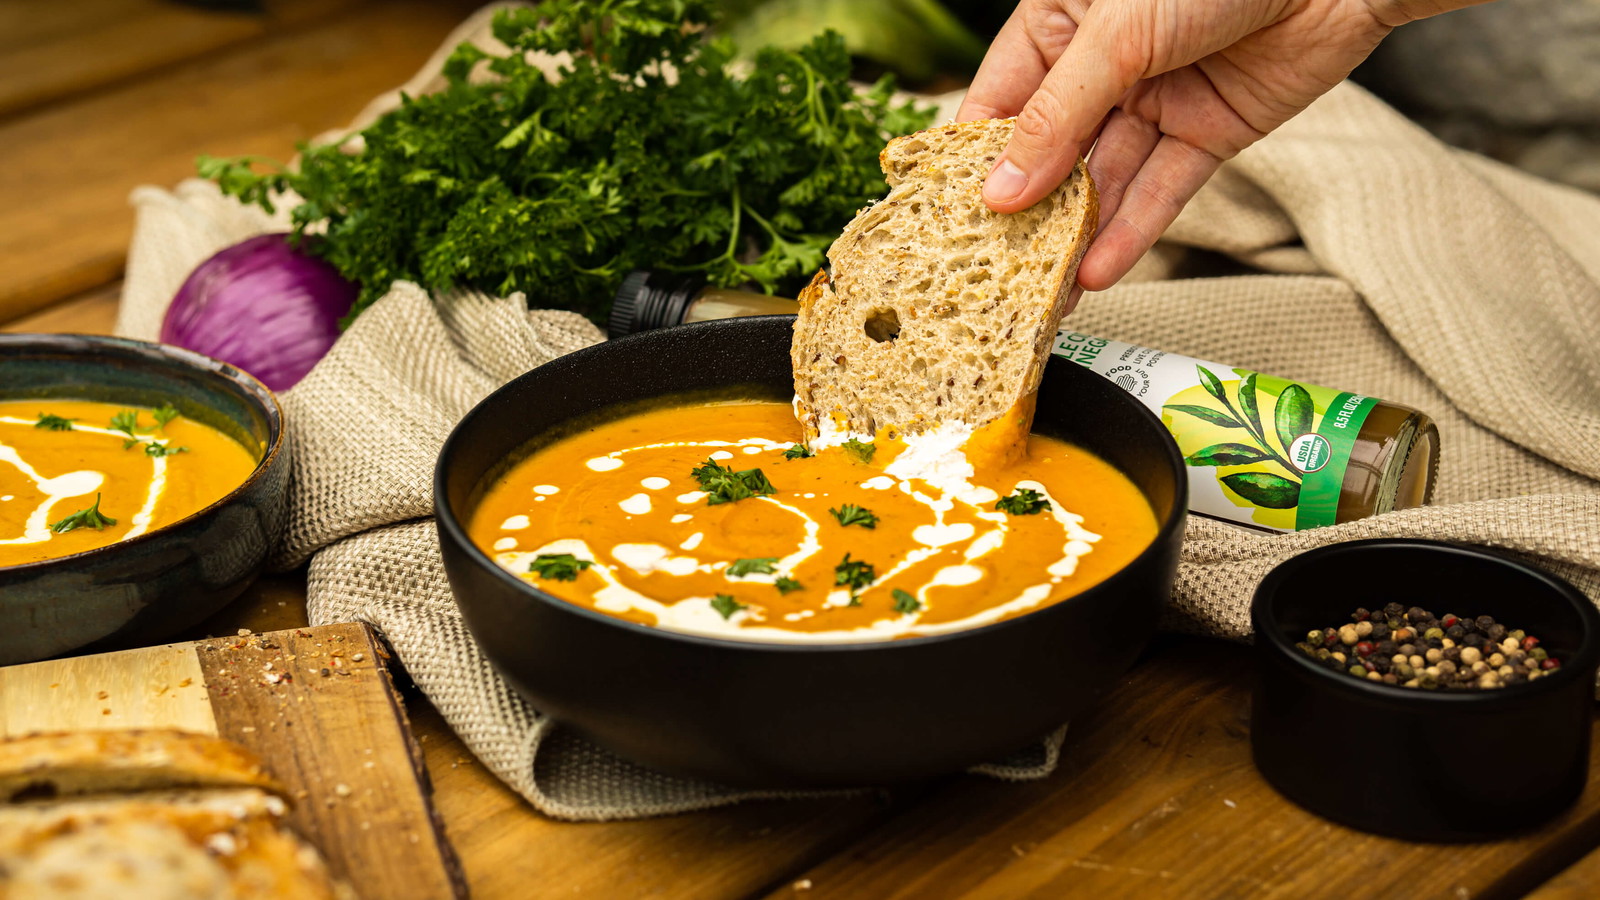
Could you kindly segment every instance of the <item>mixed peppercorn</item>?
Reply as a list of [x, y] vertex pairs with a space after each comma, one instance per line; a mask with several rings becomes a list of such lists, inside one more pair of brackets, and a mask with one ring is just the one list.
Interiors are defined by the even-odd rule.
[[1357, 677], [1387, 684], [1433, 690], [1493, 689], [1537, 679], [1560, 667], [1560, 661], [1548, 654], [1538, 638], [1518, 629], [1508, 629], [1487, 615], [1473, 619], [1450, 614], [1437, 617], [1423, 608], [1392, 603], [1377, 611], [1357, 608], [1348, 624], [1310, 631], [1296, 647], [1322, 666]]

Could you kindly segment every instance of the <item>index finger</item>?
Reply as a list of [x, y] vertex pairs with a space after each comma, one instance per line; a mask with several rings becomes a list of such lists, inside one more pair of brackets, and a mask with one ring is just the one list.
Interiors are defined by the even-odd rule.
[[1019, 5], [1003, 26], [990, 46], [955, 116], [957, 122], [983, 118], [1001, 118], [1015, 115], [1042, 82], [1054, 59], [1046, 59], [1029, 31], [1024, 11], [1025, 3]]
[[1018, 115], [1011, 139], [985, 183], [984, 200], [991, 209], [1005, 213], [1017, 212], [1032, 206], [1066, 180], [1108, 113], [1146, 72], [1148, 56], [1142, 36], [1149, 29], [1141, 28], [1131, 4], [1097, 4], [1089, 9], [1077, 32]]

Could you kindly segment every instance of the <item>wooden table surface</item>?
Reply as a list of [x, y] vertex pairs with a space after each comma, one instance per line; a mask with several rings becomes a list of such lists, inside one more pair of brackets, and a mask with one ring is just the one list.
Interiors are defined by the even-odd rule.
[[[632, 822], [576, 824], [544, 819], [485, 772], [414, 688], [406, 704], [435, 786], [437, 803], [477, 898], [598, 897], [1225, 897], [1586, 898], [1600, 895], [1600, 778], [1563, 817], [1513, 839], [1483, 844], [1427, 845], [1373, 837], [1329, 823], [1287, 804], [1255, 774], [1248, 751], [1249, 658], [1246, 648], [1193, 639], [1164, 637], [1101, 705], [1071, 726], [1058, 773], [1038, 783], [1010, 784], [977, 777], [954, 777], [888, 793], [825, 800], [754, 803], [715, 811]], [[138, 184], [169, 185], [190, 174], [197, 153], [289, 155], [295, 141], [344, 123], [372, 96], [405, 81], [474, 4], [457, 0], [268, 0], [266, 15], [213, 12], [161, 0], [0, 0], [0, 224], [0, 330], [106, 332], [111, 330], [132, 218], [126, 195]], [[304, 572], [268, 577], [193, 636], [304, 624]], [[1328, 772], [1328, 778], [1365, 778], [1353, 756], [1351, 772]]]

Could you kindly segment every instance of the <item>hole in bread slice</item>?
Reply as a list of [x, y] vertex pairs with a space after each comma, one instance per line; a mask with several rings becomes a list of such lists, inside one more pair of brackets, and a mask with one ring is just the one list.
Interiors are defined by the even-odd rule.
[[901, 325], [897, 312], [892, 308], [880, 308], [873, 311], [864, 321], [864, 330], [867, 336], [874, 341], [880, 343], [894, 340], [900, 335]]

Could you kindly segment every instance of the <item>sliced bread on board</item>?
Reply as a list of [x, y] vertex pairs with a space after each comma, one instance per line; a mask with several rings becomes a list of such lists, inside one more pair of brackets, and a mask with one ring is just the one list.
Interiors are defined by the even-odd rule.
[[117, 897], [179, 900], [356, 900], [356, 891], [333, 875], [317, 850], [287, 828], [284, 819], [289, 809], [283, 789], [247, 749], [214, 736], [159, 729], [22, 735], [0, 741], [0, 898], [7, 900], [68, 900]]
[[1033, 207], [1014, 214], [995, 213], [982, 202], [982, 183], [1011, 136], [1014, 119], [990, 119], [941, 126], [892, 140], [879, 157], [891, 190], [884, 199], [858, 213], [828, 252], [832, 273], [819, 272], [801, 296], [792, 349], [797, 411], [808, 443], [844, 434], [914, 436], [946, 423], [976, 430], [1005, 419], [1025, 433], [1032, 417], [1033, 399], [1081, 259], [1097, 224], [1097, 197], [1082, 160], [1067, 181]]

